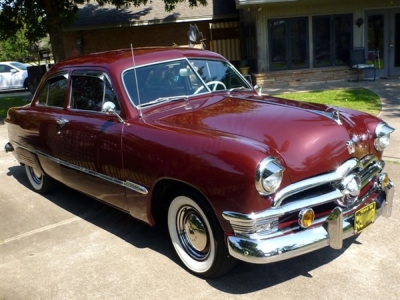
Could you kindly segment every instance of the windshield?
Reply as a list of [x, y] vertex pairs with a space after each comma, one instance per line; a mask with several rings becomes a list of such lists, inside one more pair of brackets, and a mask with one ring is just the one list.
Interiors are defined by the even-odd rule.
[[209, 91], [198, 75], [189, 64], [187, 60], [178, 60], [155, 64], [128, 70], [124, 72], [122, 77], [125, 88], [133, 104], [137, 106], [142, 107], [158, 103], [163, 101], [178, 100], [187, 100], [187, 96], [208, 92]]
[[11, 62], [10, 65], [12, 65], [12, 66], [17, 68], [21, 70], [27, 70], [27, 65], [26, 65], [22, 63], [16, 62]]
[[251, 85], [241, 76], [237, 70], [228, 63], [224, 61], [213, 60], [203, 59], [190, 59], [191, 64], [198, 73], [207, 84], [207, 85], [212, 91], [217, 90], [228, 90], [244, 88], [247, 89], [252, 89]]

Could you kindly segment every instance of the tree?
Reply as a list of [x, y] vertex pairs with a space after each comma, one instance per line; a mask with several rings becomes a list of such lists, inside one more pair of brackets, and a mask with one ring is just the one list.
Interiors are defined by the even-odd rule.
[[30, 45], [29, 41], [26, 39], [24, 30], [20, 30], [13, 36], [5, 40], [1, 39], [0, 42], [0, 61], [24, 61], [29, 55], [28, 49]]
[[[50, 37], [50, 41], [55, 62], [65, 59], [66, 55], [62, 35], [62, 28], [71, 24], [76, 19], [78, 10], [78, 5], [91, 2], [91, 0], [0, 0], [0, 38], [5, 39], [13, 36], [20, 30], [25, 28], [25, 37], [32, 43], [36, 43], [48, 34]], [[136, 7], [147, 4], [148, 0], [92, 0], [101, 6], [108, 4], [114, 5], [118, 8], [128, 7], [132, 5]], [[174, 10], [177, 4], [183, 2], [188, 2], [190, 7], [194, 7], [200, 5], [207, 5], [207, 0], [152, 0], [155, 1], [164, 1], [166, 11], [170, 11]]]

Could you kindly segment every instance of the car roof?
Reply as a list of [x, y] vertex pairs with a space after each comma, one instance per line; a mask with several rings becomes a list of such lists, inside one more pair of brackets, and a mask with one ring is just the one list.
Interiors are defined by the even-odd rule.
[[7, 64], [15, 63], [19, 63], [23, 64], [23, 63], [16, 61], [1, 61], [0, 63]]
[[52, 73], [56, 72], [67, 67], [74, 67], [97, 66], [107, 67], [121, 71], [129, 67], [144, 65], [166, 60], [170, 60], [188, 57], [194, 58], [199, 57], [206, 57], [210, 59], [219, 59], [226, 60], [224, 57], [214, 52], [192, 48], [168, 47], [144, 47], [146, 48], [124, 49], [114, 50], [108, 51], [73, 57], [65, 60], [55, 65], [51, 69]]

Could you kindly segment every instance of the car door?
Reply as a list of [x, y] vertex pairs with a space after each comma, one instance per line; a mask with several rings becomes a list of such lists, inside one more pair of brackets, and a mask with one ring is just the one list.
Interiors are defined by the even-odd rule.
[[0, 89], [10, 89], [15, 87], [15, 85], [11, 71], [12, 68], [9, 65], [5, 64], [0, 64]]
[[117, 207], [126, 210], [125, 191], [123, 181], [121, 138], [124, 124], [120, 123], [117, 117], [109, 115], [101, 111], [103, 104], [108, 101], [112, 101], [119, 111], [119, 103], [112, 89], [110, 81], [104, 72], [95, 70], [74, 71], [71, 75], [70, 103], [67, 110], [58, 121], [60, 140], [58, 157], [63, 168], [63, 179], [67, 185]]

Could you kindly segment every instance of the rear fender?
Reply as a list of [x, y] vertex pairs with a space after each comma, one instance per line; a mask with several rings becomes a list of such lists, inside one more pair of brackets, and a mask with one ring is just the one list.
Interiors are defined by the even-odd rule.
[[15, 150], [15, 156], [19, 162], [21, 164], [30, 166], [36, 170], [40, 170], [42, 174], [45, 174], [41, 166], [38, 158], [36, 154], [26, 149], [20, 147], [16, 147]]

